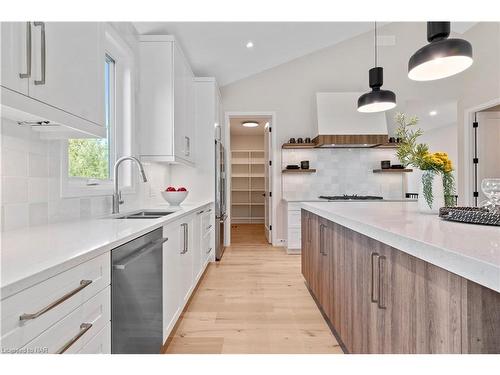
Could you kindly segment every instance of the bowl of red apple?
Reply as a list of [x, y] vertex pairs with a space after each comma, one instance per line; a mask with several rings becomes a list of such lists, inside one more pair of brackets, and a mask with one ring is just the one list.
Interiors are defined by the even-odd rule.
[[162, 197], [170, 204], [168, 205], [176, 207], [178, 206], [184, 201], [188, 194], [187, 188], [183, 187], [176, 188], [172, 186], [168, 186], [165, 191], [161, 191]]

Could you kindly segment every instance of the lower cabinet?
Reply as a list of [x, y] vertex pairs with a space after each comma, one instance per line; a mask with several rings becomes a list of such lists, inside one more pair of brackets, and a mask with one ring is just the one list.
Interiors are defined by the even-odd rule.
[[163, 237], [169, 240], [163, 244], [163, 342], [167, 340], [169, 335], [188, 301], [207, 264], [205, 241], [207, 233], [203, 230], [202, 223], [204, 223], [202, 212], [213, 212], [209, 205], [197, 213], [190, 214], [175, 221], [167, 224], [163, 228]]
[[356, 232], [302, 210], [302, 272], [309, 287], [344, 347], [349, 353], [500, 353], [500, 294], [469, 281], [459, 276]]

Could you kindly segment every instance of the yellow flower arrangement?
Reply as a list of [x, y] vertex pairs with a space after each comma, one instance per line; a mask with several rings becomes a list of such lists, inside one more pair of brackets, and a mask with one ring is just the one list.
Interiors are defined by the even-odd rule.
[[453, 165], [446, 152], [429, 152], [427, 144], [417, 142], [418, 138], [424, 133], [421, 129], [415, 127], [418, 123], [418, 118], [415, 116], [409, 117], [401, 112], [395, 115], [395, 121], [398, 125], [396, 132], [397, 137], [401, 139], [397, 152], [397, 157], [404, 166], [412, 165], [425, 172], [422, 177], [422, 181], [424, 188], [424, 195], [430, 206], [432, 202], [432, 183], [433, 179], [432, 174], [438, 173], [442, 175], [446, 207], [454, 204], [453, 197], [455, 193], [455, 183], [453, 173]]

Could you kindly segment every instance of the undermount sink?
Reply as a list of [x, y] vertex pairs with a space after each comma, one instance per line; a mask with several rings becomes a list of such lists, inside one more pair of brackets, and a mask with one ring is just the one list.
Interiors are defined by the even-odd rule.
[[115, 219], [156, 219], [170, 214], [174, 212], [170, 211], [140, 211], [138, 212], [132, 213], [121, 216], [115, 217]]

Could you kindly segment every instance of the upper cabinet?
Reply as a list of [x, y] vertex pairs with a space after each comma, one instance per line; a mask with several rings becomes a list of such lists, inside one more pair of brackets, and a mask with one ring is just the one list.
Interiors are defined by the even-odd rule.
[[195, 100], [194, 75], [184, 55], [173, 37], [165, 35], [145, 35], [140, 37], [140, 82], [141, 134], [141, 158], [148, 161], [165, 162], [179, 162], [191, 165], [195, 164]]
[[2, 22], [1, 29], [2, 57], [1, 62], [2, 108], [5, 117], [21, 122], [50, 122], [42, 126], [35, 127], [47, 138], [85, 137], [105, 137], [104, 94], [104, 66], [105, 62], [104, 39], [104, 28], [102, 23], [92, 22]]

